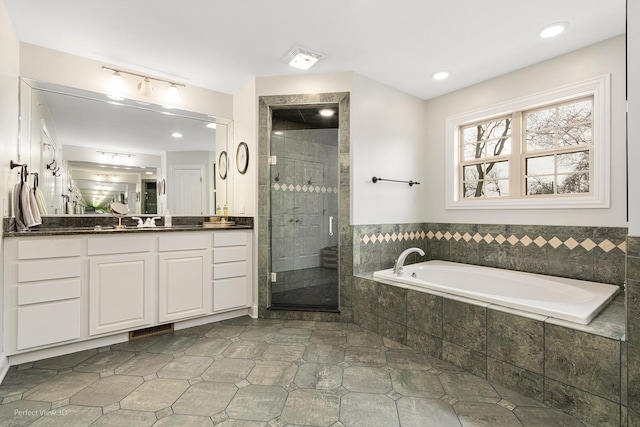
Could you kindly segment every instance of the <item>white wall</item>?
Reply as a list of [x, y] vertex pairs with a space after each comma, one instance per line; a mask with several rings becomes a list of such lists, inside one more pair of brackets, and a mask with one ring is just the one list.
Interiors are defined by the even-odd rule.
[[628, 80], [628, 137], [629, 211], [629, 235], [640, 236], [640, 1], [628, 1], [627, 19], [628, 23], [627, 30], [628, 49], [627, 54]]
[[[428, 199], [426, 219], [431, 222], [525, 224], [556, 225], [615, 226], [626, 227], [625, 120], [625, 39], [620, 36], [478, 84], [428, 101], [425, 119], [428, 156], [425, 158], [426, 174], [429, 185], [423, 187], [427, 192]], [[607, 209], [485, 210], [445, 210], [445, 121], [447, 117], [486, 107], [520, 97], [567, 85], [604, 74], [611, 74], [611, 207]]]
[[228, 149], [230, 166], [235, 169], [235, 153], [240, 142], [246, 142], [249, 148], [249, 165], [245, 174], [234, 173], [233, 180], [227, 180], [229, 207], [230, 213], [257, 217], [257, 167], [259, 154], [257, 147], [257, 126], [258, 120], [257, 111], [256, 81], [252, 78], [234, 97], [233, 114], [234, 120], [233, 133], [234, 131], [233, 146]]
[[[1, 160], [0, 165], [0, 202], [3, 208], [10, 194], [10, 190], [13, 185], [15, 175], [10, 172], [9, 164], [10, 160], [17, 160], [18, 150], [18, 91], [19, 57], [20, 48], [18, 39], [5, 7], [4, 2], [0, 0], [0, 156]], [[3, 330], [4, 308], [3, 294], [0, 293], [0, 382], [5, 375], [8, 364], [4, 353], [4, 344]], [[3, 283], [4, 267], [0, 262], [0, 283]], [[2, 232], [2, 225], [0, 225], [0, 232]], [[3, 240], [0, 244], [0, 250], [3, 243]]]
[[[387, 224], [421, 222], [427, 221], [426, 211], [427, 177], [427, 163], [429, 158], [426, 150], [425, 103], [419, 99], [360, 75], [355, 75], [351, 101], [351, 151], [352, 173], [352, 224]], [[406, 184], [386, 182], [372, 183], [373, 176], [389, 179], [421, 182], [419, 185], [410, 186]]]

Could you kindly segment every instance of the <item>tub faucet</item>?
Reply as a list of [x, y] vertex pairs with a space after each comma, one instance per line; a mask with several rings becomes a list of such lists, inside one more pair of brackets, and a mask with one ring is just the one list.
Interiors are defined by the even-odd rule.
[[404, 263], [407, 256], [412, 253], [415, 252], [419, 253], [421, 256], [425, 256], [425, 252], [422, 249], [414, 247], [415, 248], [410, 248], [402, 252], [396, 261], [393, 270], [394, 274], [398, 276], [402, 276]]

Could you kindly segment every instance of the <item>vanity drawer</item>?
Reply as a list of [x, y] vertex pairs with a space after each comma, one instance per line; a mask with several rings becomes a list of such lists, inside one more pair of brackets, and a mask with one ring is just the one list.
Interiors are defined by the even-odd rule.
[[247, 277], [238, 277], [234, 278], [224, 279], [214, 281], [213, 312], [235, 308], [246, 307], [248, 304], [249, 289]]
[[82, 263], [80, 259], [64, 259], [60, 260], [56, 260], [32, 262], [22, 262], [18, 264], [18, 283], [45, 280], [63, 279], [67, 278], [80, 277], [82, 268]]
[[41, 304], [17, 308], [17, 346], [18, 350], [81, 338], [81, 305], [79, 299], [65, 301]]
[[18, 305], [25, 305], [66, 299], [79, 298], [81, 295], [81, 282], [80, 278], [73, 278], [75, 279], [53, 281], [39, 282], [19, 285], [18, 290]]
[[213, 268], [213, 276], [214, 280], [234, 277], [245, 276], [248, 274], [247, 265], [247, 261], [243, 261], [239, 262], [232, 262], [219, 264], [215, 264]]
[[248, 233], [241, 231], [215, 231], [213, 239], [213, 247], [236, 246], [247, 245]]
[[247, 261], [247, 250], [246, 246], [234, 246], [232, 247], [228, 247], [214, 248], [213, 253], [213, 260], [214, 264], [221, 263], [239, 261]]
[[116, 254], [133, 253], [148, 252], [152, 250], [152, 237], [138, 235], [136, 236], [114, 236], [102, 238], [92, 238], [88, 239], [88, 255], [105, 255]]
[[210, 247], [211, 243], [210, 233], [203, 234], [190, 232], [191, 233], [174, 234], [159, 236], [159, 252], [207, 249]]
[[80, 256], [81, 250], [81, 241], [76, 239], [54, 240], [39, 240], [20, 240], [18, 243], [18, 260], [22, 260], [54, 258], [71, 257]]

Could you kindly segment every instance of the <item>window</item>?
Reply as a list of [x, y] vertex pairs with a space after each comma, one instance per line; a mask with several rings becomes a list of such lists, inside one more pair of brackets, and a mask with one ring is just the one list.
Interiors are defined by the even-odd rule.
[[484, 110], [447, 118], [448, 141], [447, 152], [447, 208], [527, 208], [608, 207], [609, 157], [609, 76], [602, 77], [541, 94], [519, 99]]

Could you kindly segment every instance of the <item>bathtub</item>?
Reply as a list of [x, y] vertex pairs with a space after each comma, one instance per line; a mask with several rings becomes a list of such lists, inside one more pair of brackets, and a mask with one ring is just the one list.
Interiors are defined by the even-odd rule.
[[612, 299], [619, 290], [619, 286], [557, 277], [442, 261], [428, 261], [405, 266], [401, 277], [396, 276], [391, 269], [374, 272], [374, 278], [398, 282], [412, 288], [421, 288], [470, 298], [484, 302], [587, 325]]

